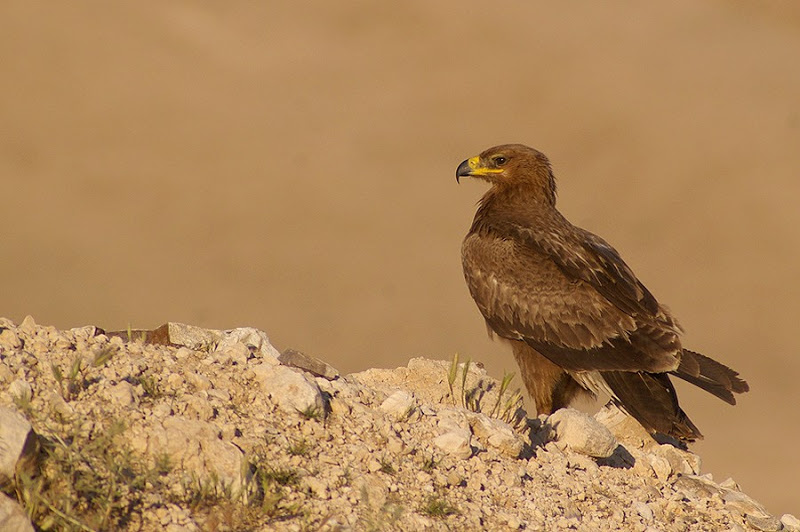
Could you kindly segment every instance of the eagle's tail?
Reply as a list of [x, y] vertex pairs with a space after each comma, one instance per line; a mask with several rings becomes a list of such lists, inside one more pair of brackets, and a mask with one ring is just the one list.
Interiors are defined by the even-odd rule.
[[[613, 393], [613, 400], [651, 432], [659, 432], [686, 441], [693, 441], [702, 437], [701, 433], [679, 406], [676, 393], [667, 373], [608, 371], [601, 374]], [[710, 393], [732, 405], [736, 403], [734, 394], [748, 392], [749, 385], [732, 369], [704, 355], [684, 349], [679, 367], [670, 373]]]
[[684, 441], [692, 441], [702, 438], [702, 434], [679, 406], [675, 390], [667, 374], [663, 373], [629, 372], [623, 371], [608, 371], [601, 374], [613, 393], [613, 401], [638, 421], [646, 429], [651, 432], [659, 432]]
[[701, 388], [732, 405], [737, 404], [733, 393], [743, 393], [749, 391], [749, 386], [746, 381], [742, 380], [737, 372], [726, 366], [704, 355], [683, 348], [681, 360], [679, 367], [671, 373], [682, 379]]

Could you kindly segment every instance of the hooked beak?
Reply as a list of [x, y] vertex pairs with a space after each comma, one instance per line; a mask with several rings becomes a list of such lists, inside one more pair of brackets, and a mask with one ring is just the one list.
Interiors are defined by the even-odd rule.
[[484, 165], [479, 156], [475, 156], [464, 161], [459, 165], [456, 171], [456, 181], [460, 183], [460, 177], [471, 177], [486, 178], [493, 174], [498, 174], [503, 172], [503, 169], [494, 168], [490, 168]]

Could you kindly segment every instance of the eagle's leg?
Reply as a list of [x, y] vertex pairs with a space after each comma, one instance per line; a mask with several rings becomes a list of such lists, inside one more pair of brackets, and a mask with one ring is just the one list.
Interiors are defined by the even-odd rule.
[[521, 341], [511, 341], [513, 354], [520, 369], [521, 376], [530, 396], [535, 402], [538, 415], [544, 414], [548, 415], [561, 408], [567, 407], [570, 403], [581, 395], [589, 393], [562, 369]]

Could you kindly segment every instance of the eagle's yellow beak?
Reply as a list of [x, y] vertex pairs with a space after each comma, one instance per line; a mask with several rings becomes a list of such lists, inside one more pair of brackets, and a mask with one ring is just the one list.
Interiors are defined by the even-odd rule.
[[504, 170], [486, 167], [482, 162], [479, 156], [475, 156], [464, 161], [458, 166], [456, 173], [456, 179], [459, 183], [461, 177], [485, 177], [492, 174], [502, 173]]

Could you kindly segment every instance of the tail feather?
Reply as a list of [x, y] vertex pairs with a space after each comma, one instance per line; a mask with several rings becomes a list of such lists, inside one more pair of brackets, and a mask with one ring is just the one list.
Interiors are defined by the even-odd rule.
[[732, 405], [737, 404], [733, 393], [743, 393], [749, 391], [749, 385], [738, 376], [738, 372], [714, 360], [699, 353], [683, 349], [680, 365], [672, 374], [690, 383], [695, 385]]
[[601, 374], [613, 393], [613, 401], [638, 421], [650, 432], [659, 432], [688, 442], [703, 438], [702, 434], [679, 406], [675, 390], [667, 374], [659, 373], [608, 371]]
[[[641, 423], [648, 431], [665, 434], [687, 442], [702, 438], [702, 434], [680, 407], [674, 387], [667, 373], [630, 372], [622, 371], [604, 371], [600, 372], [613, 394], [613, 401]], [[743, 393], [749, 391], [749, 385], [732, 369], [704, 355], [684, 349], [679, 367], [670, 373], [714, 395], [730, 404], [736, 404], [734, 394]]]

